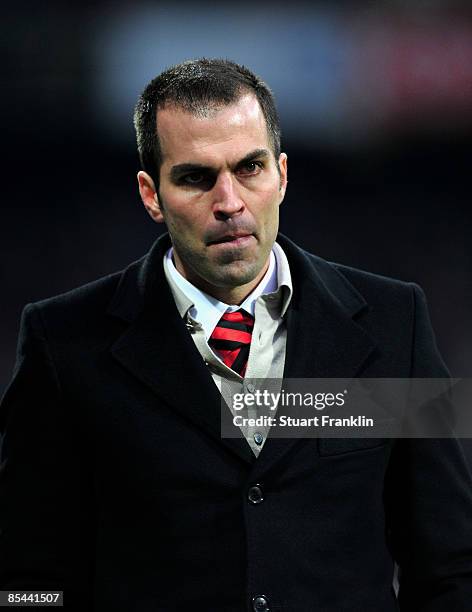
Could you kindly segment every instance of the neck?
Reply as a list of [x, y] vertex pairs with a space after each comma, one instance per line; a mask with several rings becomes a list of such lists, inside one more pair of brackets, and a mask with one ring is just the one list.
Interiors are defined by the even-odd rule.
[[260, 275], [250, 283], [240, 286], [232, 288], [222, 287], [216, 287], [212, 286], [207, 288], [199, 287], [208, 294], [222, 302], [229, 305], [240, 305], [257, 286], [262, 279], [267, 270], [266, 266], [261, 275]]

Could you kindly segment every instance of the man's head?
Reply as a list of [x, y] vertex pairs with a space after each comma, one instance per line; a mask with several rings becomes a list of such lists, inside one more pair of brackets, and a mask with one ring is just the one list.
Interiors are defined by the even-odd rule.
[[139, 153], [143, 169], [138, 175], [140, 194], [147, 211], [156, 222], [165, 222], [173, 243], [176, 267], [189, 281], [219, 299], [239, 303], [259, 282], [267, 268], [269, 255], [278, 229], [278, 208], [284, 197], [286, 185], [286, 154], [280, 154], [280, 133], [274, 101], [267, 86], [247, 69], [227, 60], [209, 60], [204, 59], [184, 63], [166, 70], [146, 87], [136, 106], [135, 121]]

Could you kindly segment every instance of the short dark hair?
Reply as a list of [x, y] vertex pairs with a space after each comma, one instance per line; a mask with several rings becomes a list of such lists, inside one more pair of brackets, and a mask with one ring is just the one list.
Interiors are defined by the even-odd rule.
[[280, 152], [280, 128], [278, 115], [273, 95], [267, 84], [247, 68], [227, 59], [212, 59], [202, 58], [183, 62], [169, 68], [153, 79], [145, 88], [139, 98], [134, 111], [134, 124], [136, 132], [138, 152], [142, 168], [151, 176], [158, 189], [160, 168], [162, 161], [162, 152], [156, 127], [157, 111], [169, 104], [174, 105], [196, 115], [205, 115], [209, 110], [236, 102], [245, 92], [253, 92], [257, 98], [265, 119], [270, 143], [277, 163]]

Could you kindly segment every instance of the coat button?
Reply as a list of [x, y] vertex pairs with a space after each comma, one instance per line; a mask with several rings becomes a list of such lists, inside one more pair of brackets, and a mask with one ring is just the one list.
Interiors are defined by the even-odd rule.
[[263, 596], [260, 596], [254, 597], [252, 601], [253, 609], [256, 612], [269, 612], [269, 609], [270, 610], [268, 601], [266, 597], [262, 595]]
[[249, 488], [248, 493], [248, 500], [253, 504], [260, 504], [264, 499], [263, 491], [262, 490], [261, 486], [257, 484]]

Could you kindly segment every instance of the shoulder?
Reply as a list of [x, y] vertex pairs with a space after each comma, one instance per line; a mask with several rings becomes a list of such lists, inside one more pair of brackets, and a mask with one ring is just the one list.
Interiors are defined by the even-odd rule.
[[394, 278], [335, 262], [329, 261], [302, 248], [283, 236], [282, 245], [288, 256], [293, 277], [295, 281], [302, 284], [307, 281], [316, 286], [319, 291], [325, 291], [342, 304], [349, 306], [351, 312], [364, 306], [368, 306], [370, 310], [384, 307], [391, 313], [407, 310], [411, 312], [418, 298], [424, 299], [424, 295], [420, 287], [414, 282]]
[[22, 331], [31, 330], [35, 333], [53, 339], [58, 337], [75, 341], [90, 336], [91, 332], [101, 329], [106, 329], [110, 324], [110, 319], [107, 315], [110, 306], [121, 285], [124, 277], [138, 276], [144, 258], [131, 264], [125, 269], [117, 271], [60, 294], [35, 302], [25, 305], [22, 316]]
[[96, 312], [101, 309], [106, 309], [107, 305], [110, 301], [119, 284], [123, 271], [118, 271], [65, 292], [27, 305], [25, 310], [38, 312], [40, 315], [48, 318], [55, 317], [59, 319], [80, 313], [81, 316], [85, 316], [91, 312]]
[[118, 285], [124, 270], [120, 270], [64, 292], [30, 304], [40, 311], [60, 313], [65, 310], [74, 309], [93, 308], [107, 303], [112, 297]]
[[416, 282], [403, 280], [374, 273], [335, 262], [325, 262], [331, 269], [337, 275], [362, 297], [366, 305], [365, 311], [370, 319], [399, 330], [409, 329], [413, 330], [417, 319], [425, 319], [429, 322], [428, 308], [425, 294], [423, 290]]
[[334, 262], [326, 262], [338, 274], [354, 287], [370, 303], [388, 300], [392, 306], [398, 302], [405, 302], [405, 300], [413, 304], [415, 299], [415, 295], [420, 293], [423, 294], [422, 290], [415, 282], [403, 280], [352, 267], [342, 264]]
[[365, 290], [369, 291], [378, 289], [390, 291], [411, 292], [415, 284], [411, 282], [393, 278], [328, 260], [300, 246], [279, 232], [277, 240], [282, 247], [296, 276], [310, 277], [312, 273], [326, 284], [334, 284], [338, 281], [344, 284], [350, 283], [359, 290]]
[[327, 261], [306, 251], [302, 251], [307, 267], [304, 271], [312, 269], [311, 283], [318, 287], [322, 284], [326, 291], [335, 301], [327, 302], [332, 304], [336, 303], [352, 316], [357, 324], [374, 340], [380, 352], [388, 357], [389, 369], [393, 359], [397, 363], [403, 364], [399, 371], [404, 371], [406, 376], [419, 377], [447, 377], [449, 373], [439, 352], [432, 327], [425, 295], [421, 287], [414, 282], [400, 280], [337, 263]]

